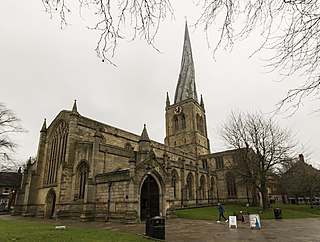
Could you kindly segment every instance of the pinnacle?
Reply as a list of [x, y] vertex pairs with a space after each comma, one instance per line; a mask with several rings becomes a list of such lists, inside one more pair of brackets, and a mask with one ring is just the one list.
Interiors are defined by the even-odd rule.
[[44, 118], [44, 121], [40, 132], [46, 132], [47, 131], [46, 118]]
[[146, 127], [146, 124], [144, 124], [144, 127], [142, 133], [140, 137], [140, 140], [138, 141], [150, 141]]
[[78, 100], [74, 100], [74, 103], [72, 108], [72, 112], [77, 113], [78, 113], [77, 109], [77, 105], [76, 101]]

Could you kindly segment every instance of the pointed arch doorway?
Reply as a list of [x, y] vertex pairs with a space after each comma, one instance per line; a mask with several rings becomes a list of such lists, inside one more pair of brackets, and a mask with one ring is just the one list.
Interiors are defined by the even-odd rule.
[[46, 200], [46, 201], [45, 218], [50, 219], [53, 217], [55, 209], [56, 199], [56, 195], [54, 191], [55, 190], [50, 190], [47, 195]]
[[145, 219], [160, 215], [160, 210], [159, 205], [160, 207], [159, 198], [159, 188], [157, 183], [153, 176], [149, 175], [148, 174], [142, 185], [140, 197], [140, 218], [141, 220], [145, 220]]

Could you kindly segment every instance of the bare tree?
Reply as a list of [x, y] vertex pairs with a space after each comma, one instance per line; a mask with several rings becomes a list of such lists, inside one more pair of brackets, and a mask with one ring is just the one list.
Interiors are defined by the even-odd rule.
[[12, 136], [17, 133], [25, 132], [25, 131], [21, 126], [20, 121], [21, 123], [20, 119], [18, 119], [13, 111], [7, 108], [4, 104], [0, 103], [0, 170], [7, 170], [14, 167], [14, 169], [16, 165], [15, 163], [10, 155], [10, 153], [14, 152], [15, 149], [17, 145], [13, 139]]
[[285, 77], [296, 73], [301, 75], [305, 80], [303, 85], [289, 89], [285, 98], [280, 101], [277, 106], [277, 112], [285, 107], [287, 112], [290, 108], [291, 115], [299, 108], [304, 98], [313, 95], [315, 99], [319, 99], [320, 75], [320, 1], [316, 0], [207, 0], [199, 0], [199, 4], [203, 6], [203, 12], [196, 25], [203, 25], [206, 32], [211, 31], [213, 24], [220, 32], [220, 39], [215, 47], [214, 52], [221, 46], [226, 49], [232, 49], [236, 40], [247, 38], [251, 33], [259, 31], [263, 39], [260, 46], [257, 50], [266, 49], [271, 53], [275, 53], [272, 57], [268, 59], [268, 66], [272, 68], [271, 70], [279, 70]]
[[[172, 16], [173, 10], [170, 3], [170, 0], [121, 0], [117, 1], [109, 0], [79, 0], [79, 11], [82, 18], [83, 16], [83, 12], [89, 9], [93, 13], [92, 18], [96, 19], [96, 23], [89, 28], [100, 32], [100, 36], [95, 50], [99, 58], [112, 64], [111, 57], [113, 57], [119, 40], [129, 36], [128, 34], [124, 34], [124, 29], [129, 25], [132, 32], [129, 38], [134, 39], [138, 37], [143, 38], [148, 44], [154, 46], [154, 40], [159, 28], [161, 21], [166, 18], [168, 14]], [[71, 10], [68, 6], [66, 0], [42, 0], [46, 12], [52, 16], [56, 13], [58, 13], [60, 17], [60, 24], [61, 28], [67, 27], [68, 23], [67, 17]]]
[[263, 206], [264, 211], [268, 208], [268, 194], [267, 187], [269, 182], [273, 179], [273, 175], [276, 171], [276, 169], [285, 164], [287, 157], [291, 157], [293, 150], [296, 145], [293, 141], [295, 137], [289, 129], [281, 129], [279, 125], [271, 118], [265, 118], [262, 114], [257, 112], [253, 113], [242, 113], [231, 113], [228, 119], [219, 130], [220, 135], [228, 147], [229, 148], [237, 149], [239, 151], [238, 156], [234, 158], [234, 163], [232, 167], [233, 171], [238, 175], [238, 179], [243, 183], [251, 184], [261, 193]]
[[[220, 47], [231, 50], [237, 40], [245, 39], [253, 32], [258, 32], [262, 38], [261, 45], [253, 54], [263, 49], [275, 54], [268, 59], [271, 70], [279, 70], [285, 77], [296, 73], [301, 74], [305, 81], [301, 86], [289, 88], [287, 95], [277, 104], [277, 112], [285, 107], [293, 114], [300, 106], [304, 98], [313, 96], [319, 100], [320, 75], [320, 46], [319, 42], [320, 36], [320, 1], [316, 0], [198, 0], [192, 2], [203, 10], [195, 25], [202, 26], [207, 34], [218, 30], [219, 41], [214, 46], [214, 54]], [[79, 11], [82, 18], [86, 9], [93, 14], [89, 17], [94, 19], [94, 25], [88, 28], [101, 32], [95, 51], [100, 59], [109, 63], [114, 64], [111, 60], [120, 39], [128, 37], [128, 30], [133, 31], [130, 38], [134, 39], [138, 36], [146, 40], [146, 42], [154, 47], [154, 39], [158, 31], [161, 21], [173, 15], [173, 8], [170, 0], [79, 0]], [[45, 10], [52, 16], [57, 13], [60, 17], [60, 24], [62, 29], [68, 25], [68, 14], [72, 11], [65, 0], [42, 0]]]

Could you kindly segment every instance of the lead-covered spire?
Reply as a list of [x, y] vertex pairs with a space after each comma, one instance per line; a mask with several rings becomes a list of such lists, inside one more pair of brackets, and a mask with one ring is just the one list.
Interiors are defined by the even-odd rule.
[[185, 30], [184, 43], [182, 56], [181, 67], [178, 82], [176, 89], [174, 103], [177, 103], [182, 101], [191, 97], [192, 98], [197, 101], [198, 101], [195, 82], [195, 73], [192, 52], [190, 39], [187, 25], [187, 21], [185, 25]]

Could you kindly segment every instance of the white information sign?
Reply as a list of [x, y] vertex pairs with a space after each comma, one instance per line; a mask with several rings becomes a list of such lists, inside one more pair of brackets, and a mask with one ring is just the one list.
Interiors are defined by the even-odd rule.
[[237, 228], [237, 217], [235, 216], [229, 216], [229, 228]]
[[250, 221], [250, 228], [253, 229], [261, 229], [261, 225], [259, 215], [257, 214], [251, 214], [249, 215]]

